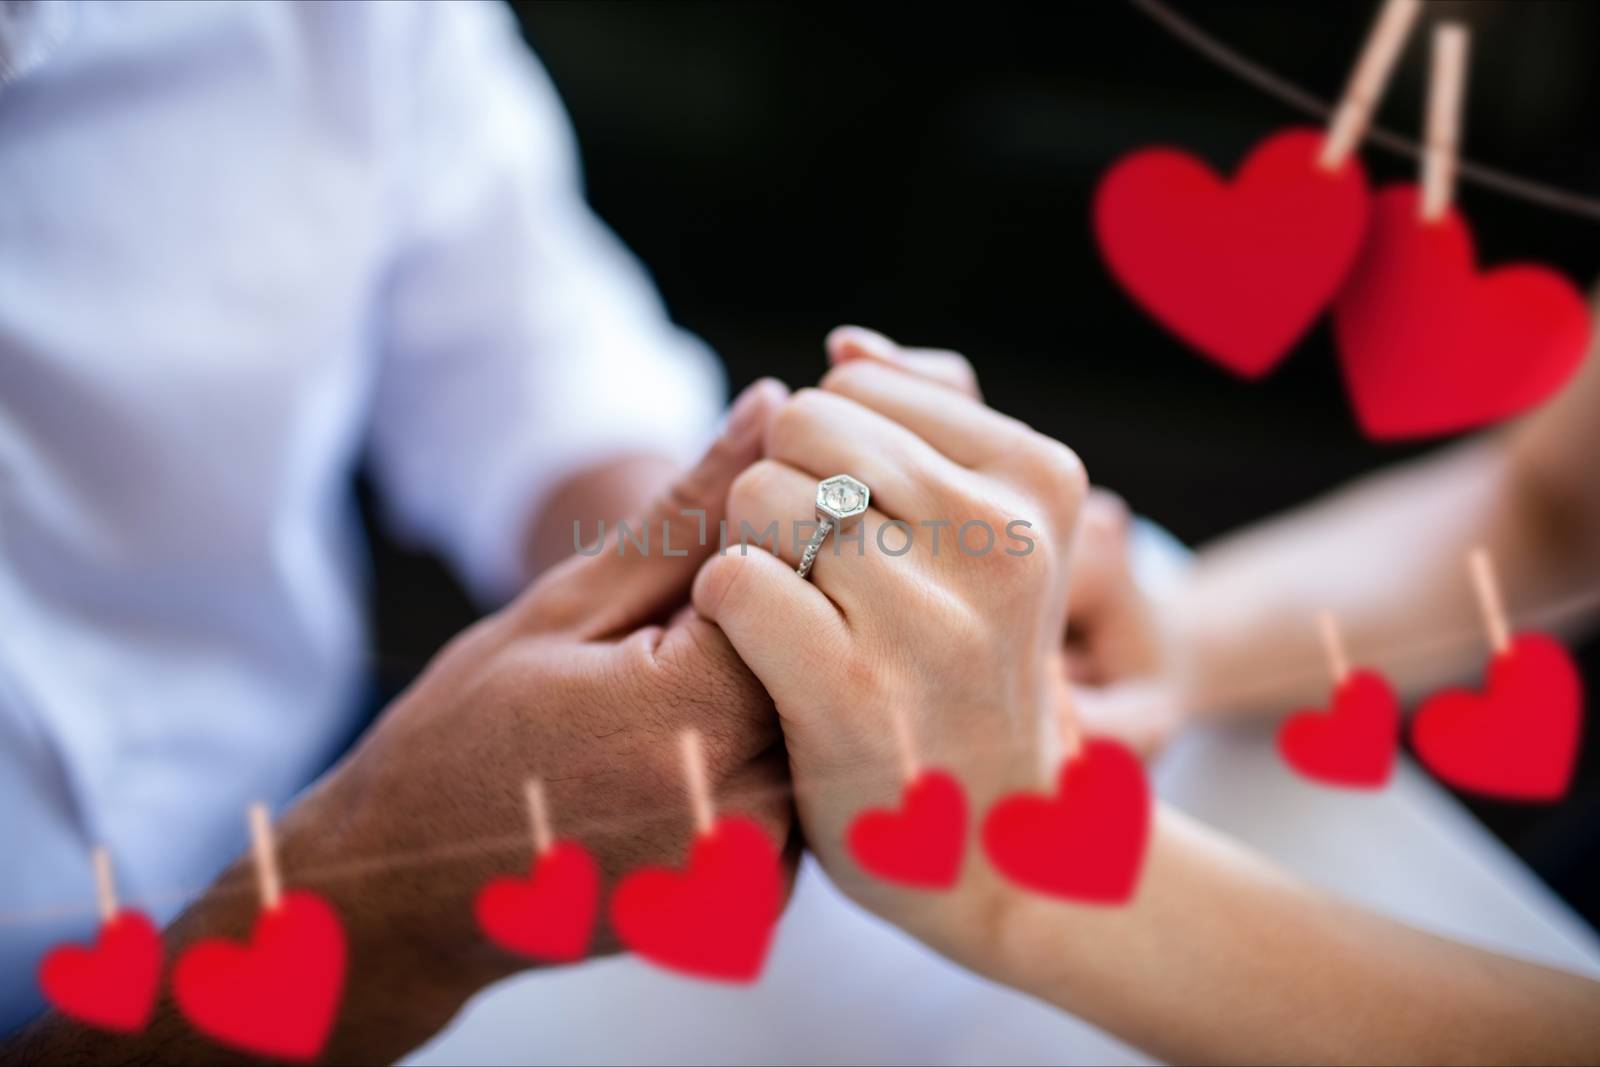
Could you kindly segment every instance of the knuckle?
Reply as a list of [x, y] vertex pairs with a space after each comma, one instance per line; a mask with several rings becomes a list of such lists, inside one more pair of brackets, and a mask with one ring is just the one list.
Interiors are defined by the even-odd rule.
[[1026, 474], [1031, 489], [1038, 494], [1049, 515], [1065, 529], [1075, 526], [1089, 487], [1087, 472], [1081, 460], [1073, 450], [1056, 440], [1036, 434], [1027, 451]]
[[929, 357], [941, 366], [944, 374], [950, 382], [975, 395], [978, 391], [978, 377], [974, 366], [968, 357], [957, 351], [946, 349], [927, 350]]
[[1021, 515], [1012, 494], [998, 481], [983, 479], [974, 484], [952, 485], [947, 488], [948, 502], [949, 536], [964, 556], [987, 556], [995, 554], [1007, 544], [1007, 531], [1010, 524]]
[[993, 633], [995, 618], [994, 613], [982, 605], [970, 603], [951, 609], [950, 616], [952, 629], [957, 636], [956, 654], [965, 662], [979, 663], [994, 649]]
[[753, 463], [738, 474], [730, 486], [729, 495], [729, 511], [734, 518], [756, 519], [770, 510], [780, 482], [781, 473], [779, 464], [774, 460], [762, 458]]
[[1052, 487], [1071, 499], [1075, 509], [1080, 506], [1089, 491], [1089, 481], [1087, 471], [1081, 459], [1075, 451], [1061, 442], [1046, 438], [1050, 461], [1049, 465], [1053, 476]]
[[654, 513], [662, 518], [675, 519], [685, 511], [704, 508], [711, 497], [711, 474], [702, 469], [702, 465], [698, 465], [672, 481], [655, 504]]
[[1083, 520], [1086, 531], [1095, 534], [1106, 535], [1119, 540], [1126, 532], [1131, 522], [1131, 511], [1122, 497], [1113, 491], [1099, 487], [1089, 489], [1083, 505]]
[[1131, 529], [1131, 515], [1125, 503], [1118, 496], [1105, 490], [1091, 489], [1083, 504], [1076, 556], [1089, 566], [1118, 568], [1126, 566]]
[[813, 387], [807, 387], [797, 391], [776, 411], [768, 422], [766, 434], [766, 450], [769, 455], [790, 455], [812, 437], [821, 414], [821, 408], [826, 402], [821, 391]]
[[859, 394], [866, 383], [882, 372], [882, 368], [867, 360], [852, 360], [832, 367], [820, 380], [819, 388], [823, 391], [849, 396]]
[[1055, 547], [1049, 539], [1041, 539], [1027, 552], [1016, 555], [1001, 555], [995, 567], [994, 583], [1007, 597], [1034, 594], [1053, 586], [1052, 575], [1057, 564]]
[[704, 622], [678, 632], [674, 639], [663, 643], [661, 687], [664, 699], [679, 712], [680, 717], [700, 731], [707, 743], [707, 754], [714, 758], [723, 753], [745, 756], [771, 742], [775, 727], [768, 698], [754, 677], [733, 652], [719, 629]]

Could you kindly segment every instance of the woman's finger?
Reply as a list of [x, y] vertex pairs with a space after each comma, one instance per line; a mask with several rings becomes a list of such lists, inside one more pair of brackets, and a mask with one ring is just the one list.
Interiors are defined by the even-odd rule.
[[[728, 499], [728, 553], [739, 552], [741, 542], [764, 543], [791, 567], [798, 566], [806, 541], [815, 533], [816, 478], [775, 459], [764, 459], [751, 466], [735, 480]], [[896, 564], [896, 558], [881, 550], [874, 540], [886, 521], [882, 513], [870, 507], [862, 516], [829, 533], [818, 553], [811, 572], [811, 581], [848, 616], [855, 607], [888, 592], [885, 569]], [[894, 534], [889, 547], [897, 552], [904, 538]]]
[[875, 360], [951, 389], [977, 400], [981, 400], [981, 389], [973, 366], [962, 354], [946, 349], [916, 348], [902, 346], [879, 332], [858, 326], [848, 325], [835, 328], [824, 341], [830, 365], [840, 365], [854, 359]]
[[821, 385], [823, 390], [849, 399], [910, 430], [950, 460], [973, 469], [989, 467], [1017, 450], [1033, 433], [1024, 423], [999, 413], [960, 393], [874, 361], [854, 360], [837, 365], [824, 376]]
[[791, 564], [758, 547], [744, 553], [733, 551], [711, 557], [696, 576], [691, 597], [696, 610], [719, 626], [741, 658], [769, 692], [775, 695], [803, 691], [808, 682], [828, 677], [829, 669], [840, 662], [848, 642], [847, 626], [837, 607], [814, 584], [797, 576]]
[[808, 388], [797, 393], [768, 421], [765, 440], [766, 454], [812, 476], [813, 490], [817, 481], [842, 473], [855, 477], [870, 488], [874, 506], [888, 517], [912, 521], [938, 516], [936, 510], [944, 495], [944, 488], [962, 477], [962, 470], [908, 428], [843, 396]]

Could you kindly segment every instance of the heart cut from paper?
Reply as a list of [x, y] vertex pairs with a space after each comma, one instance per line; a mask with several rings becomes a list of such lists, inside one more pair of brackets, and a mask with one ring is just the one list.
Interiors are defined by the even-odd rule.
[[41, 961], [38, 977], [44, 997], [55, 1009], [70, 1018], [112, 1032], [135, 1033], [144, 1029], [151, 1017], [160, 983], [162, 948], [159, 933], [149, 919], [137, 911], [122, 910], [102, 925], [92, 946], [64, 945], [54, 948]]
[[547, 850], [533, 857], [528, 877], [498, 877], [485, 886], [475, 901], [475, 914], [480, 927], [489, 939], [506, 950], [544, 962], [565, 963], [582, 959], [588, 947], [599, 909], [600, 877], [597, 864], [589, 852], [576, 842], [557, 840]]
[[1490, 662], [1483, 692], [1452, 688], [1433, 695], [1420, 707], [1412, 723], [1411, 737], [1419, 758], [1439, 779], [1461, 790], [1496, 798], [1519, 801], [1553, 802], [1565, 795], [1575, 770], [1583, 721], [1583, 696], [1580, 674], [1563, 645], [1547, 635], [1530, 633], [1519, 635]]
[[999, 800], [986, 814], [981, 835], [988, 859], [1007, 878], [1026, 889], [1083, 903], [1118, 906], [1130, 900], [1135, 892], [1150, 833], [1153, 806], [1143, 766], [1129, 749], [1109, 739], [1087, 738], [1078, 754], [1061, 765], [1055, 794], [1018, 793]]
[[195, 1028], [225, 1045], [259, 1055], [293, 1061], [312, 1061], [319, 1055], [334, 1022], [343, 989], [346, 965], [346, 942], [337, 914], [321, 897], [302, 889], [284, 893], [276, 906], [259, 912], [249, 942], [241, 944], [221, 939], [207, 939], [186, 950], [174, 968], [174, 993], [180, 1010]]
[[956, 778], [941, 770], [925, 770], [905, 786], [902, 804], [898, 809], [871, 809], [857, 816], [847, 831], [847, 844], [852, 857], [866, 872], [891, 883], [925, 889], [945, 889], [955, 884], [960, 873], [966, 845], [967, 805], [964, 791]]
[[623, 945], [638, 955], [668, 969], [698, 977], [738, 983], [754, 981], [761, 972], [782, 906], [783, 881], [778, 850], [758, 824], [743, 817], [722, 817], [706, 832], [695, 837], [685, 870], [651, 867], [630, 873], [618, 885], [611, 899], [611, 923]]
[[1235, 374], [1252, 379], [1266, 374], [1291, 350], [1338, 293], [1361, 247], [1371, 198], [1359, 160], [1351, 155], [1333, 169], [1318, 164], [1325, 134], [1319, 129], [1291, 128], [1272, 135], [1254, 147], [1230, 183], [1188, 153], [1169, 148], [1144, 148], [1120, 159], [1099, 183], [1093, 206], [1094, 230], [1104, 258], [1117, 281], [1149, 315], [1188, 344]]
[[1277, 735], [1278, 748], [1286, 763], [1302, 776], [1320, 783], [1348, 788], [1377, 789], [1387, 783], [1392, 771], [1399, 742], [1400, 712], [1397, 696], [1382, 675], [1369, 670], [1355, 670], [1336, 686], [1330, 710], [1312, 709], [1299, 710], [1284, 721]]
[[1514, 263], [1479, 272], [1472, 235], [1464, 219], [1453, 209], [1433, 223], [1420, 220], [1416, 186], [1398, 185], [1378, 191], [1366, 245], [1334, 307], [1334, 332], [1349, 393], [1362, 431], [1375, 440], [1417, 439], [1479, 428], [1526, 411], [1557, 393], [1581, 364], [1591, 333], [1590, 313], [1582, 295], [1564, 276], [1544, 266]]

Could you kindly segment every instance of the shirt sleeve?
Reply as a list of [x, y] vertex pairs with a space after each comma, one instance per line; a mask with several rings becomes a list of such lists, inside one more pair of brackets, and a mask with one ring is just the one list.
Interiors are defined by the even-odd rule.
[[705, 346], [670, 322], [645, 270], [584, 203], [573, 134], [549, 80], [521, 40], [511, 14], [499, 4], [453, 3], [428, 7], [408, 95], [415, 111], [402, 144], [399, 245], [380, 302], [381, 357], [374, 390], [369, 463], [389, 520], [399, 536], [443, 550], [478, 596], [498, 600], [515, 589], [529, 520], [554, 487], [576, 470], [622, 453], [650, 451], [686, 460], [706, 440], [726, 393], [721, 367]]

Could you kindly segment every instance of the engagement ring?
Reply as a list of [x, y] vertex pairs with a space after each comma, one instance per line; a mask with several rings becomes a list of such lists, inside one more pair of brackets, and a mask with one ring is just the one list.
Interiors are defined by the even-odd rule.
[[818, 482], [815, 507], [819, 527], [805, 546], [797, 571], [800, 577], [807, 578], [822, 544], [831, 531], [848, 520], [860, 516], [867, 510], [871, 492], [866, 485], [849, 475], [840, 474]]

